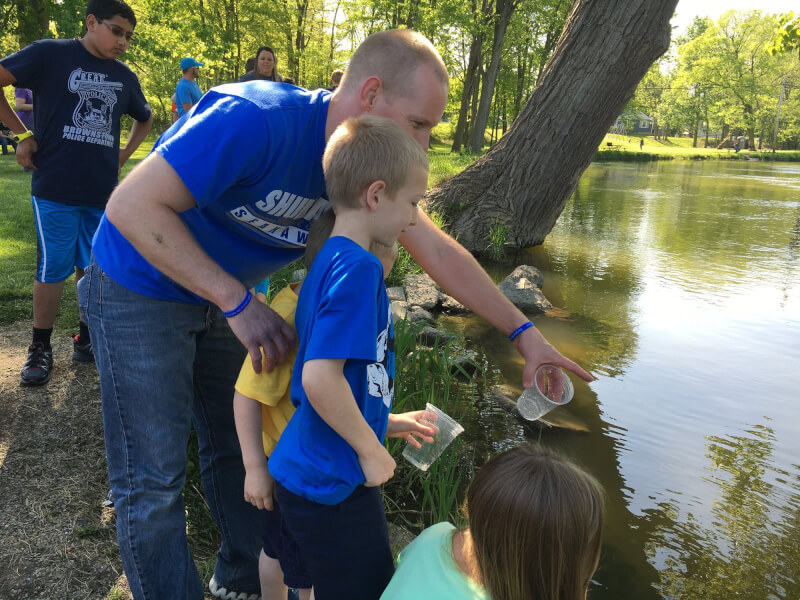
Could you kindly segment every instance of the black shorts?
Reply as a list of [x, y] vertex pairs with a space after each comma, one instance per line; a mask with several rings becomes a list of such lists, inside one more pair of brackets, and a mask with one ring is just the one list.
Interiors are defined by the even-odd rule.
[[285, 522], [300, 550], [312, 580], [316, 600], [375, 600], [379, 598], [393, 575], [394, 565], [384, 508], [379, 488], [359, 486], [341, 504], [325, 505], [313, 502], [294, 494], [276, 481], [276, 495], [281, 503]]
[[278, 502], [273, 501], [273, 510], [260, 510], [262, 524], [263, 550], [268, 557], [279, 561], [284, 577], [284, 583], [291, 588], [307, 589], [312, 587], [311, 579], [307, 571], [298, 546], [287, 527], [282, 516]]

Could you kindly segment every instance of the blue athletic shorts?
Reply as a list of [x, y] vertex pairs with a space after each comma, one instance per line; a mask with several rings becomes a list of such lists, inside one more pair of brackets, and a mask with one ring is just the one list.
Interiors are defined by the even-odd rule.
[[75, 268], [84, 269], [90, 263], [92, 239], [104, 212], [104, 208], [67, 205], [32, 196], [34, 219], [37, 235], [37, 261], [36, 280], [45, 283], [56, 283], [64, 281], [73, 273]]

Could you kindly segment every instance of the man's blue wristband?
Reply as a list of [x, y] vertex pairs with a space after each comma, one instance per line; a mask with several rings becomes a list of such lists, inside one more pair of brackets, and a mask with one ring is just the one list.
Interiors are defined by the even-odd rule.
[[222, 311], [223, 317], [230, 318], [239, 314], [245, 309], [251, 300], [252, 296], [248, 289], [246, 296], [238, 306], [230, 311]]
[[509, 335], [509, 340], [513, 342], [521, 333], [530, 328], [534, 326], [534, 325], [530, 320], [520, 326]]

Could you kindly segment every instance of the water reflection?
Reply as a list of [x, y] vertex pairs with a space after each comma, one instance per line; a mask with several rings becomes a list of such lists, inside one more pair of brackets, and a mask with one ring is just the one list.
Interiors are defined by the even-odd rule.
[[709, 461], [707, 480], [715, 487], [714, 501], [697, 507], [701, 511], [708, 505], [710, 514], [688, 512], [678, 499], [663, 501], [656, 510], [648, 511], [647, 519], [653, 526], [647, 546], [651, 558], [659, 567], [658, 588], [663, 597], [692, 600], [698, 598], [726, 600], [731, 597], [775, 599], [800, 597], [800, 503], [798, 466], [794, 465], [793, 474], [774, 466], [774, 431], [768, 425], [756, 425], [741, 435], [723, 437], [708, 436], [705, 456]]
[[574, 379], [575, 399], [560, 410], [564, 419], [581, 427], [540, 432], [522, 424], [493, 402], [488, 391], [496, 384], [519, 385], [523, 365], [504, 337], [477, 318], [444, 319], [444, 326], [463, 332], [478, 362], [486, 368], [481, 381], [461, 393], [467, 416], [465, 439], [483, 456], [529, 439], [557, 447], [596, 474], [608, 491], [609, 517], [601, 563], [591, 598], [800, 598], [800, 469], [797, 465], [800, 454], [800, 274], [797, 257], [800, 246], [800, 168], [794, 165], [702, 163], [670, 163], [591, 165], [545, 244], [486, 267], [498, 281], [520, 263], [534, 264], [545, 273], [544, 292], [558, 310], [532, 318], [551, 343], [599, 377], [590, 385]]

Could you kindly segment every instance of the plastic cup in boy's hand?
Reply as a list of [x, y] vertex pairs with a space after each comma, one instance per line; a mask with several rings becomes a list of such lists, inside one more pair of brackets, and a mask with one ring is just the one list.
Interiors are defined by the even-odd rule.
[[423, 443], [421, 448], [417, 448], [411, 444], [407, 443], [402, 456], [422, 471], [427, 471], [431, 465], [441, 454], [448, 445], [464, 430], [462, 426], [445, 413], [428, 402], [425, 413], [421, 419], [437, 425], [439, 431], [433, 437], [433, 443]]
[[573, 384], [566, 374], [557, 366], [547, 364], [539, 366], [534, 377], [534, 386], [524, 391], [517, 401], [517, 407], [519, 412], [525, 419], [533, 421], [539, 419], [556, 407], [566, 404], [572, 399], [574, 391]]

